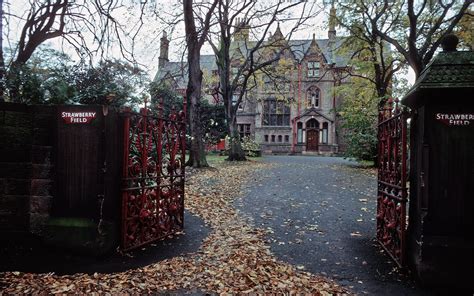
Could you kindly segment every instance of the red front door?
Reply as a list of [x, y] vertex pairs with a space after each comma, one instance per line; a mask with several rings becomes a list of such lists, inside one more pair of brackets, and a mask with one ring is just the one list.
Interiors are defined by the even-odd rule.
[[319, 134], [319, 130], [315, 129], [308, 129], [306, 133], [306, 151], [318, 151]]

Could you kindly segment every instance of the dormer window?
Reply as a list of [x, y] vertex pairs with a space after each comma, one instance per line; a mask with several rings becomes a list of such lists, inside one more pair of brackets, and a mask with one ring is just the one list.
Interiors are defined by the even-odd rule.
[[320, 75], [320, 62], [314, 61], [309, 61], [307, 64], [307, 77], [319, 77]]

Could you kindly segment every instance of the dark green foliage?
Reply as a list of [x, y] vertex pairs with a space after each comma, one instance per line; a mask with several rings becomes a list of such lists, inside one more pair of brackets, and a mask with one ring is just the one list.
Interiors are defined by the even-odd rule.
[[[141, 69], [127, 62], [116, 60], [106, 60], [99, 63], [98, 67], [80, 66], [74, 67], [75, 76], [74, 83], [76, 94], [73, 101], [83, 104], [102, 104], [109, 103], [115, 106], [121, 106], [125, 104], [136, 104], [141, 102], [141, 96], [139, 92], [144, 90], [147, 81], [145, 72]], [[111, 102], [108, 102], [107, 98], [111, 99]]]
[[212, 105], [205, 101], [201, 105], [202, 112], [201, 117], [204, 127], [205, 134], [204, 134], [206, 142], [210, 144], [217, 144], [221, 139], [225, 138], [227, 134], [227, 130], [225, 118], [225, 110], [223, 104], [216, 105]]
[[[201, 103], [201, 121], [203, 125], [202, 128], [204, 132], [204, 139], [207, 144], [215, 144], [225, 137], [227, 132], [225, 119], [224, 106], [220, 104], [215, 105], [203, 100]], [[179, 95], [169, 86], [162, 83], [152, 82], [150, 85], [151, 102], [152, 106], [163, 103], [164, 115], [168, 116], [173, 108], [178, 111], [183, 109], [183, 97]]]
[[69, 103], [92, 104], [110, 104], [114, 106], [121, 106], [125, 104], [136, 104], [141, 102], [142, 94], [148, 81], [144, 70], [127, 62], [118, 60], [105, 60], [94, 66], [83, 63], [76, 64], [64, 53], [48, 48], [41, 48], [26, 64], [17, 69], [11, 69], [6, 81], [7, 94], [10, 90], [10, 101], [32, 104], [62, 104]]
[[41, 50], [34, 54], [27, 63], [21, 66], [13, 67], [10, 69], [5, 82], [7, 96], [12, 101], [33, 104], [64, 103], [73, 96], [72, 85], [73, 72], [71, 68], [72, 62], [67, 55], [58, 51], [48, 48], [41, 48]]
[[44, 93], [41, 89], [41, 79], [39, 75], [33, 71], [30, 65], [25, 65], [15, 69], [10, 70], [10, 75], [6, 81], [6, 89], [17, 89], [21, 98], [21, 102], [32, 104], [42, 103], [44, 99]]
[[151, 105], [156, 106], [162, 104], [164, 111], [164, 115], [167, 116], [171, 113], [172, 109], [177, 110], [183, 110], [183, 97], [180, 95], [170, 87], [162, 83], [152, 82], [149, 87], [149, 90], [151, 98]]
[[375, 94], [375, 92], [368, 81], [364, 79], [353, 78], [352, 83], [347, 85], [342, 85], [337, 88], [337, 92], [346, 98], [343, 102], [338, 112], [341, 116], [342, 120], [341, 129], [339, 132], [343, 134], [344, 140], [347, 146], [345, 156], [361, 160], [375, 160], [377, 152], [377, 132], [378, 104], [380, 100]]

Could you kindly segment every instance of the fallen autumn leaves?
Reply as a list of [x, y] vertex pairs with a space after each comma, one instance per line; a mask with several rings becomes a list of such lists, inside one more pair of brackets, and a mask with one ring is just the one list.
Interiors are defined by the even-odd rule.
[[267, 293], [282, 292], [291, 294], [302, 293], [309, 293], [317, 295], [343, 294], [348, 292], [328, 279], [300, 271], [295, 267], [277, 260], [271, 253], [268, 246], [264, 242], [264, 231], [252, 227], [234, 209], [232, 202], [239, 194], [242, 184], [248, 181], [253, 170], [264, 169], [264, 164], [252, 162], [233, 164], [221, 164], [218, 169], [203, 170], [189, 178], [186, 188], [186, 206], [189, 211], [201, 217], [212, 229], [212, 233], [204, 240], [199, 252], [187, 256], [170, 258], [145, 267], [114, 274], [78, 274], [63, 276], [52, 274], [37, 274], [10, 272], [0, 274], [0, 280], [3, 290], [0, 294], [7, 293], [89, 293], [94, 292], [107, 293], [152, 293], [170, 291], [198, 290], [216, 293]]

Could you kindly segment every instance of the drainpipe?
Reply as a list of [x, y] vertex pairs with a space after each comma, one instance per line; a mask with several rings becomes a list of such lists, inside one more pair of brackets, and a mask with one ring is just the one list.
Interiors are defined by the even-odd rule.
[[293, 123], [293, 134], [292, 149], [291, 149], [293, 154], [296, 152], [295, 149], [297, 138], [297, 131], [296, 126], [297, 128], [296, 119], [297, 117], [298, 119], [300, 115], [301, 101], [301, 60], [298, 64], [298, 93], [297, 112], [297, 116], [294, 118]]
[[300, 62], [298, 65], [298, 103], [297, 114], [298, 118], [300, 116], [301, 102], [301, 68], [302, 68], [301, 61]]
[[[334, 145], [338, 145], [336, 133], [337, 133], [337, 121], [336, 102], [336, 97], [335, 93], [336, 83], [337, 80], [335, 76], [334, 78], [333, 83], [333, 101], [334, 119], [334, 128], [333, 126], [334, 133], [332, 133], [332, 144]], [[335, 152], [337, 153], [338, 147]], [[334, 69], [334, 73], [335, 75], [335, 71]], [[329, 135], [329, 130], [328, 133]]]

